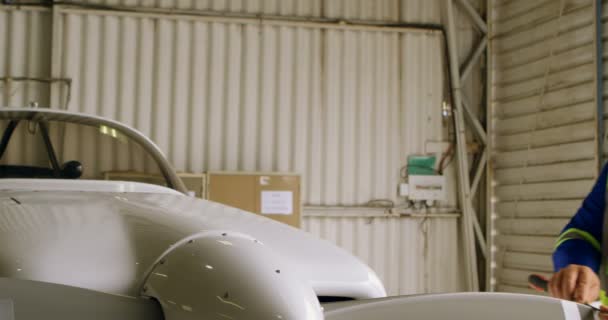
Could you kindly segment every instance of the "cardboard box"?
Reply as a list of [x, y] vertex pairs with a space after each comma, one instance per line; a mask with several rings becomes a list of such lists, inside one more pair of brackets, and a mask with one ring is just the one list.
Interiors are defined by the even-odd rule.
[[[211, 172], [203, 174], [178, 173], [187, 189], [197, 197], [224, 204], [267, 217], [275, 220], [299, 228], [301, 224], [301, 213], [300, 176], [295, 174], [269, 173], [217, 172]], [[104, 179], [130, 181], [161, 185], [165, 185], [164, 180], [161, 176], [139, 172], [127, 171], [115, 171], [111, 172], [104, 172]]]
[[261, 215], [290, 225], [299, 228], [301, 224], [300, 185], [300, 176], [293, 174], [224, 172], [208, 172], [207, 177], [207, 199]]

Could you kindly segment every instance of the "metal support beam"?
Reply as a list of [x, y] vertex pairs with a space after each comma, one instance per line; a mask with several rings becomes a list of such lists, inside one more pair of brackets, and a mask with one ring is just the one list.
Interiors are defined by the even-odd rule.
[[[493, 232], [494, 228], [493, 203], [492, 199], [494, 170], [492, 160], [486, 161], [486, 199], [485, 203], [486, 223], [486, 249], [488, 257], [485, 268], [486, 273], [484, 291], [493, 292], [495, 287], [494, 280], [495, 269], [494, 265], [495, 261], [493, 249], [494, 247], [494, 239]], [[486, 118], [487, 128], [486, 132], [488, 136], [486, 147], [489, 153], [493, 149], [493, 138], [492, 140], [493, 128], [492, 122], [493, 116], [493, 105], [492, 103], [493, 93], [491, 85], [493, 60], [492, 53], [492, 42], [490, 41], [487, 46], [486, 61], [486, 81], [485, 85], [486, 95]], [[491, 10], [492, 0], [486, 0], [486, 18], [488, 30], [488, 34], [492, 34], [493, 25], [491, 19]], [[491, 160], [491, 152], [487, 157]]]
[[481, 123], [477, 117], [472, 112], [470, 107], [470, 103], [465, 95], [463, 93], [462, 98], [462, 105], [468, 120], [472, 124], [476, 134], [483, 144], [486, 145], [487, 143], [487, 135], [486, 131], [481, 124]]
[[478, 186], [482, 176], [488, 160], [488, 148], [486, 147], [483, 152], [477, 169], [476, 170], [474, 178], [471, 187], [471, 193], [474, 194], [477, 192]]
[[466, 282], [468, 291], [478, 291], [479, 287], [476, 250], [474, 235], [473, 214], [470, 190], [468, 157], [466, 151], [466, 137], [465, 126], [463, 117], [464, 109], [462, 102], [462, 96], [458, 63], [459, 63], [456, 39], [457, 30], [455, 25], [454, 16], [453, 0], [446, 1], [447, 13], [447, 41], [449, 49], [450, 75], [452, 82], [452, 94], [455, 105], [454, 115], [456, 134], [456, 152], [458, 163], [459, 186], [460, 204], [462, 208], [462, 214], [461, 225], [463, 237], [464, 257], [464, 262], [466, 273]]
[[604, 123], [604, 109], [603, 96], [604, 88], [603, 75], [604, 71], [603, 58], [603, 29], [602, 14], [603, 8], [602, 0], [594, 0], [595, 17], [594, 21], [595, 31], [595, 37], [594, 41], [595, 49], [595, 54], [594, 58], [596, 66], [595, 82], [596, 86], [596, 130], [596, 150], [597, 170], [598, 176], [602, 169], [604, 163], [603, 154], [604, 136], [605, 132]]
[[461, 70], [461, 82], [465, 82], [469, 76], [472, 70], [473, 66], [479, 62], [481, 56], [487, 47], [488, 39], [487, 35], [485, 35], [481, 40], [472, 54], [464, 65], [464, 66]]
[[[473, 219], [475, 213], [472, 206], [470, 189], [469, 176], [468, 156], [466, 152], [466, 138], [464, 121], [462, 115], [462, 104], [461, 107], [454, 110], [454, 114], [456, 125], [456, 134], [457, 140], [456, 147], [456, 151], [458, 163], [458, 175], [459, 185], [460, 205], [462, 209], [461, 229], [462, 229], [464, 253], [467, 287], [468, 291], [478, 291], [479, 288], [476, 249], [475, 245]], [[452, 93], [456, 95], [457, 90]]]
[[454, 19], [454, 0], [447, 0], [446, 4], [447, 10], [447, 34], [452, 95], [454, 107], [454, 115], [456, 135], [456, 151], [458, 162], [458, 166], [460, 205], [462, 210], [461, 224], [463, 237], [466, 278], [468, 289], [476, 292], [479, 288], [476, 248], [476, 242], [487, 263], [491, 265], [491, 252], [480, 225], [472, 201], [474, 195], [478, 188], [483, 173], [488, 161], [488, 149], [484, 147], [484, 152], [474, 177], [473, 184], [470, 184], [468, 157], [466, 153], [467, 138], [464, 116], [474, 129], [475, 133], [486, 146], [488, 139], [486, 131], [479, 120], [471, 110], [470, 106], [462, 91], [461, 83], [469, 77], [475, 64], [479, 62], [484, 51], [488, 46], [487, 25], [467, 0], [458, 0], [462, 6], [482, 32], [484, 36], [473, 52], [465, 65], [460, 70], [456, 39], [457, 31]]
[[487, 25], [476, 10], [470, 3], [469, 1], [465, 0], [458, 0], [459, 2], [473, 21], [476, 25], [484, 34], [488, 33]]
[[473, 218], [473, 223], [476, 239], [483, 257], [487, 260], [488, 255], [487, 248], [487, 244], [479, 223], [476, 212], [473, 208], [472, 208], [474, 220]]
[[237, 12], [232, 13], [209, 10], [178, 9], [106, 4], [101, 5], [83, 1], [64, 1], [54, 1], [51, 8], [55, 11], [105, 16], [154, 18], [169, 19], [191, 20], [214, 23], [215, 22], [262, 26], [285, 26], [318, 29], [372, 31], [407, 33], [442, 33], [442, 25], [430, 23], [400, 23], [392, 21], [375, 21], [355, 19], [343, 19], [300, 17], [264, 14]]

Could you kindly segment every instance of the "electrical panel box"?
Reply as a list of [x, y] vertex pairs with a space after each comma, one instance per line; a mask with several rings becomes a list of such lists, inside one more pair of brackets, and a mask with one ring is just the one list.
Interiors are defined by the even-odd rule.
[[409, 200], [428, 200], [447, 201], [447, 190], [446, 192], [447, 184], [446, 177], [441, 175], [411, 175], [408, 177], [409, 193]]
[[294, 174], [272, 173], [260, 173], [254, 172], [250, 173], [236, 172], [210, 172], [206, 175], [208, 179], [207, 192], [207, 199], [261, 215], [286, 224], [299, 228], [301, 224], [300, 176]]

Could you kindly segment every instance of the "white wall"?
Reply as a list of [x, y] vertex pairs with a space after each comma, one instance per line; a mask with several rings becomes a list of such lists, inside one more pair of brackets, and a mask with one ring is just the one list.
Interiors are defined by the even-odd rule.
[[[42, 65], [41, 75], [72, 79], [69, 103], [67, 86], [59, 82], [52, 86], [11, 84], [9, 93], [0, 89], [0, 101], [7, 105], [23, 105], [32, 100], [53, 107], [104, 115], [133, 125], [155, 140], [179, 170], [198, 172], [207, 170], [290, 171], [302, 174], [306, 230], [335, 241], [341, 237], [372, 240], [339, 243], [370, 263], [383, 279], [391, 294], [450, 291], [461, 290], [458, 225], [456, 217], [421, 219], [375, 217], [370, 221], [374, 228], [355, 228], [377, 211], [364, 208], [345, 209], [344, 218], [336, 218], [334, 206], [361, 206], [374, 199], [397, 199], [396, 194], [400, 168], [410, 154], [426, 153], [428, 143], [447, 141], [446, 123], [442, 122], [440, 108], [444, 92], [443, 48], [440, 33], [408, 30], [330, 29], [319, 26], [276, 25], [210, 19], [192, 15], [169, 15], [162, 13], [131, 13], [56, 7], [53, 21], [50, 12], [40, 9], [16, 10], [0, 6], [0, 32], [0, 49], [9, 57], [0, 61], [0, 76], [36, 76], [32, 66]], [[299, 16], [418, 22], [441, 22], [441, 0], [428, 1], [111, 1], [88, 2], [156, 8], [176, 8]], [[459, 17], [461, 56], [463, 61], [476, 35], [461, 12]], [[456, 205], [455, 170], [449, 168], [450, 200], [442, 205], [454, 213]], [[479, 75], [475, 73], [466, 88], [469, 97], [478, 105]], [[390, 247], [391, 254], [373, 253]], [[29, 46], [15, 45], [28, 38]], [[436, 276], [446, 265], [450, 271]]]

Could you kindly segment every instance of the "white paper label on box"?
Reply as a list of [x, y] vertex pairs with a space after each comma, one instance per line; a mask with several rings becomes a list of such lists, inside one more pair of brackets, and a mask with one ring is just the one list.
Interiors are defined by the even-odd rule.
[[261, 196], [261, 214], [278, 214], [289, 215], [293, 213], [293, 192], [289, 191], [262, 191]]

